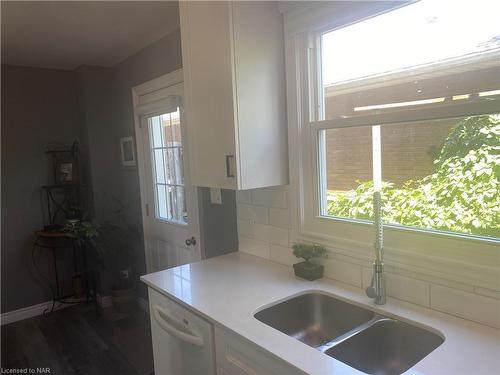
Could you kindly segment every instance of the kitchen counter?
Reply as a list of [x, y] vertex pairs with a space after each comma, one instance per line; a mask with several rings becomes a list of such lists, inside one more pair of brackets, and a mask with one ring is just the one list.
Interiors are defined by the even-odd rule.
[[360, 372], [343, 363], [320, 352], [309, 346], [270, 327], [254, 318], [255, 312], [295, 295], [310, 291], [318, 291], [370, 309], [376, 312], [440, 332], [445, 338], [444, 343], [409, 370], [405, 374], [466, 374], [470, 375], [489, 374], [500, 374], [500, 330], [387, 297], [387, 304], [382, 306], [376, 305], [367, 297], [361, 289], [328, 279], [310, 282], [295, 277], [291, 268], [267, 260], [243, 253], [233, 253], [218, 257], [142, 276], [141, 280], [157, 291], [171, 298], [212, 322], [223, 326], [275, 355], [297, 368], [309, 374], [362, 374]]

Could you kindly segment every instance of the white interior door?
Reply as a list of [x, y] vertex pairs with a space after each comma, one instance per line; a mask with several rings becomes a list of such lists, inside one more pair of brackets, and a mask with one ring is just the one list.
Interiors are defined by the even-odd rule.
[[161, 90], [162, 99], [146, 105], [138, 115], [140, 140], [138, 136], [138, 155], [141, 172], [141, 194], [144, 205], [143, 219], [144, 223], [147, 271], [152, 272], [196, 261], [201, 259], [197, 197], [196, 188], [190, 185], [187, 159], [186, 134], [182, 105], [183, 84], [179, 83]]

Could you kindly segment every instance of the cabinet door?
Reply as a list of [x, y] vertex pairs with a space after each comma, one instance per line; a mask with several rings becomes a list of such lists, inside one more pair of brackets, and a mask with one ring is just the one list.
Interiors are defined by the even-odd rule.
[[302, 372], [269, 353], [263, 350], [251, 343], [239, 338], [235, 335], [220, 327], [215, 326], [217, 371], [219, 375], [281, 375], [285, 374], [290, 375], [304, 374]]
[[179, 2], [180, 12], [183, 66], [184, 75], [186, 117], [190, 152], [190, 161], [191, 181], [193, 185], [236, 189], [237, 185], [236, 171], [235, 120], [233, 76], [234, 58], [232, 36], [232, 22], [229, 2], [206, 2]]
[[237, 128], [239, 157], [238, 161], [239, 179], [239, 188], [244, 190], [269, 186], [283, 185], [288, 183], [288, 157], [286, 123], [285, 92], [284, 40], [282, 16], [275, 2], [236, 1], [232, 3], [235, 74], [238, 104], [237, 117]]

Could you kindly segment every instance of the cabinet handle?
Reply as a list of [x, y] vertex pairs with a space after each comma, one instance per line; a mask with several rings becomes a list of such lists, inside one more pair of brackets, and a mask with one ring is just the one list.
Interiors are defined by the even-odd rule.
[[233, 166], [234, 155], [226, 155], [226, 176], [230, 178], [234, 178], [235, 177], [232, 166]]
[[185, 327], [179, 322], [175, 319], [169, 316], [167, 312], [158, 306], [153, 306], [154, 313], [154, 317], [157, 322], [166, 332], [179, 339], [188, 343], [198, 346], [203, 346], [204, 343], [203, 338], [196, 335], [186, 327]]

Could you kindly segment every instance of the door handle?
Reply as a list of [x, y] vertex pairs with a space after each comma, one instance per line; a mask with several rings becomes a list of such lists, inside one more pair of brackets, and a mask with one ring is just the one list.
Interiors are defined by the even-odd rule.
[[197, 242], [195, 237], [192, 237], [187, 239], [186, 240], [185, 242], [187, 246], [195, 246]]
[[153, 309], [154, 318], [163, 330], [177, 338], [181, 340], [189, 343], [196, 346], [203, 346], [204, 342], [202, 337], [199, 336], [188, 328], [184, 326], [179, 322], [168, 314], [167, 310], [164, 310], [158, 306], [154, 306]]

